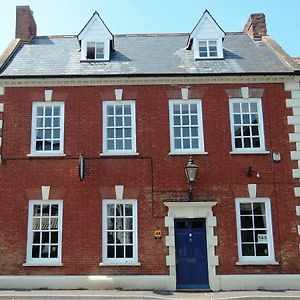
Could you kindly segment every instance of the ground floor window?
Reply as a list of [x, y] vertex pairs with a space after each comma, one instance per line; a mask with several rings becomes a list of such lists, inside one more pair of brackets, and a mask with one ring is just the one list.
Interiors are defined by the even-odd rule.
[[42, 264], [61, 263], [62, 226], [62, 212], [63, 202], [59, 200], [42, 201], [38, 200], [31, 200], [29, 203], [28, 228], [27, 255], [27, 263]]
[[237, 234], [238, 240], [239, 261], [243, 262], [260, 261], [274, 261], [274, 253], [272, 229], [270, 199], [266, 198], [257, 198], [253, 199], [249, 198], [237, 198], [236, 201]]
[[120, 264], [133, 263], [137, 263], [138, 259], [137, 254], [137, 200], [103, 200], [103, 263]]

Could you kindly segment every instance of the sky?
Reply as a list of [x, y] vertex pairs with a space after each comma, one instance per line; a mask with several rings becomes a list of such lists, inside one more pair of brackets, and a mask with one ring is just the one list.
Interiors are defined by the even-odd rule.
[[33, 11], [37, 26], [37, 35], [77, 35], [91, 17], [96, 9], [108, 27], [113, 34], [140, 33], [164, 33], [191, 32], [205, 10], [208, 9], [220, 26], [226, 32], [241, 31], [251, 13], [263, 12], [266, 16], [268, 33], [290, 56], [300, 56], [300, 0], [295, 0], [0, 0], [0, 54], [4, 51], [9, 42], [14, 38], [15, 30], [15, 10], [17, 5], [29, 5]]

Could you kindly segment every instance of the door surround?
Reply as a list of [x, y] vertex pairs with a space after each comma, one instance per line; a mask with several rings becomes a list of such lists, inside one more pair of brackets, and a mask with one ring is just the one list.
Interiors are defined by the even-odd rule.
[[216, 266], [219, 264], [218, 257], [215, 253], [215, 247], [218, 243], [217, 236], [214, 235], [214, 229], [217, 225], [217, 219], [213, 214], [212, 207], [218, 203], [216, 202], [167, 202], [163, 203], [168, 207], [168, 214], [165, 218], [165, 225], [168, 229], [168, 235], [165, 240], [169, 253], [166, 257], [166, 263], [170, 270], [170, 275], [173, 280], [174, 290], [176, 290], [176, 266], [175, 243], [175, 238], [174, 219], [183, 218], [205, 218], [206, 220], [207, 250], [208, 268], [209, 285], [211, 290], [218, 290], [220, 285], [218, 278], [216, 275]]

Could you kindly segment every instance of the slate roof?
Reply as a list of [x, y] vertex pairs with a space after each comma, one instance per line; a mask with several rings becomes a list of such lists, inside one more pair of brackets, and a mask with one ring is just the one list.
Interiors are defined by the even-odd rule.
[[224, 40], [224, 59], [212, 60], [193, 60], [193, 50], [186, 50], [185, 48], [189, 34], [125, 35], [114, 35], [114, 50], [111, 54], [111, 60], [107, 62], [80, 62], [80, 47], [76, 36], [57, 36], [37, 37], [27, 44], [21, 44], [0, 73], [0, 77], [54, 76], [107, 76], [112, 75], [116, 76], [133, 75], [174, 75], [187, 74], [202, 75], [206, 74], [213, 75], [231, 74], [290, 73], [294, 70], [288, 65], [282, 62], [271, 49], [262, 41], [253, 41], [244, 33], [226, 33]]

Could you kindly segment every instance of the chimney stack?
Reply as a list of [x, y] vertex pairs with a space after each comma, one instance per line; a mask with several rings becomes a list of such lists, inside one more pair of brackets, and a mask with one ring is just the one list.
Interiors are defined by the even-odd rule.
[[243, 30], [243, 32], [247, 33], [252, 40], [258, 41], [262, 39], [262, 36], [266, 36], [267, 34], [267, 29], [265, 19], [265, 15], [262, 13], [254, 13], [256, 14], [251, 14]]
[[33, 37], [35, 37], [37, 32], [36, 25], [33, 15], [33, 13], [30, 8], [30, 6], [17, 6], [16, 9], [16, 27], [15, 38], [18, 38], [26, 42], [30, 41]]

